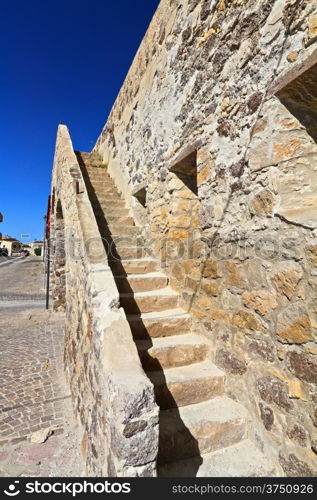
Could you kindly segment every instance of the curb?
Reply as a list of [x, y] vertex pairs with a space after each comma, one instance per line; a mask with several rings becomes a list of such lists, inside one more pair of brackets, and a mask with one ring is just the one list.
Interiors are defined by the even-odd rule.
[[12, 264], [25, 258], [24, 256], [19, 256], [21, 257], [18, 257], [14, 259], [6, 261], [2, 263], [0, 263], [0, 268], [4, 266], [6, 266]]

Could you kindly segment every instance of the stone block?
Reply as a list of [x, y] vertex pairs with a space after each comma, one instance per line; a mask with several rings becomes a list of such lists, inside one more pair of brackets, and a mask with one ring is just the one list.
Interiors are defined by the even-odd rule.
[[263, 332], [265, 331], [265, 329], [258, 318], [252, 313], [242, 309], [241, 310], [234, 314], [232, 318], [232, 324], [237, 327], [243, 329], [254, 331]]
[[274, 413], [272, 409], [268, 406], [260, 402], [259, 404], [260, 412], [261, 419], [266, 429], [266, 430], [270, 431], [271, 430], [274, 423]]
[[303, 305], [297, 305], [293, 304], [279, 314], [278, 319], [277, 317], [276, 331], [278, 338], [283, 342], [301, 344], [313, 340], [311, 324], [309, 316], [306, 309]]
[[214, 259], [208, 259], [203, 263], [202, 272], [202, 276], [205, 278], [217, 278], [221, 276], [221, 274], [219, 270], [219, 266], [218, 262]]
[[256, 290], [249, 292], [243, 292], [242, 296], [245, 306], [252, 309], [256, 312], [263, 316], [268, 317], [271, 311], [275, 309], [278, 305], [276, 298], [276, 294], [274, 294], [265, 290]]
[[287, 411], [291, 410], [294, 406], [292, 401], [289, 399], [288, 388], [284, 383], [275, 377], [270, 375], [265, 375], [257, 380], [257, 385], [261, 398], [266, 402], [270, 404], [275, 403], [279, 407]]
[[311, 383], [317, 383], [317, 361], [316, 356], [300, 352], [292, 351], [287, 353], [287, 365], [290, 371], [297, 377], [301, 380]]
[[247, 370], [247, 366], [245, 361], [239, 357], [232, 351], [225, 349], [217, 349], [215, 357], [215, 362], [217, 366], [218, 366], [227, 372], [233, 375], [240, 375], [244, 374]]
[[308, 21], [308, 28], [306, 34], [306, 45], [309, 45], [317, 40], [317, 13], [313, 13], [309, 16]]
[[275, 198], [272, 192], [267, 189], [263, 189], [251, 199], [249, 205], [251, 213], [258, 216], [272, 216], [274, 209], [275, 202]]
[[303, 275], [302, 269], [299, 265], [293, 264], [284, 263], [280, 262], [276, 267], [276, 271], [272, 275], [272, 280], [278, 292], [284, 295], [289, 299], [292, 297], [295, 292], [297, 286]]

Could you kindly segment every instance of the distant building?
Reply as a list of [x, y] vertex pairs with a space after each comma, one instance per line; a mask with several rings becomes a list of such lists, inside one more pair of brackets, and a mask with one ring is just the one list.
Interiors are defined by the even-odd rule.
[[7, 235], [3, 238], [1, 234], [0, 243], [0, 247], [2, 248], [6, 248], [8, 251], [8, 255], [11, 256], [15, 253], [18, 253], [21, 249], [22, 247], [21, 242]]
[[31, 242], [28, 242], [27, 245], [26, 245], [31, 254], [34, 254], [34, 250], [37, 248], [41, 248], [41, 256], [43, 253], [43, 248], [44, 244], [43, 241], [35, 241]]

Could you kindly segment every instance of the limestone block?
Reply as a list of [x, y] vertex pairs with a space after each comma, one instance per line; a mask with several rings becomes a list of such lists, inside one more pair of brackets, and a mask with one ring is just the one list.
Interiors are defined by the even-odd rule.
[[308, 27], [306, 35], [306, 45], [308, 45], [316, 41], [317, 37], [317, 13], [313, 13], [309, 16], [308, 21]]
[[218, 263], [215, 259], [209, 259], [203, 263], [202, 274], [204, 278], [216, 278], [220, 276], [221, 276]]
[[271, 278], [278, 292], [284, 295], [289, 299], [294, 295], [297, 286], [299, 282], [302, 278], [303, 274], [302, 270], [300, 266], [294, 263], [283, 263], [281, 262], [275, 266], [275, 271], [272, 273]]
[[237, 327], [243, 329], [254, 331], [264, 332], [265, 330], [262, 324], [261, 323], [254, 314], [245, 310], [241, 309], [241, 310], [234, 314], [232, 320], [232, 324]]
[[266, 375], [258, 379], [257, 384], [258, 389], [261, 397], [265, 402], [269, 403], [274, 403], [281, 408], [288, 411], [294, 407], [293, 402], [289, 398], [288, 389], [286, 385], [275, 377], [270, 375]]
[[280, 166], [277, 189], [280, 201], [275, 212], [288, 220], [311, 227], [317, 227], [317, 167], [316, 165], [317, 153], [316, 149], [307, 144], [307, 152], [315, 153], [304, 157], [299, 157], [303, 151], [295, 151], [291, 154], [298, 157], [295, 159], [290, 159]]
[[290, 371], [297, 377], [301, 380], [311, 383], [317, 383], [317, 361], [316, 356], [300, 352], [292, 351], [287, 354], [287, 364]]
[[251, 292], [244, 292], [242, 296], [245, 306], [252, 309], [263, 316], [268, 317], [270, 312], [278, 306], [276, 298], [276, 294], [274, 294], [265, 290], [256, 290]]
[[283, 342], [301, 344], [313, 340], [311, 324], [306, 308], [302, 305], [297, 305], [293, 304], [287, 308], [287, 309], [280, 313], [277, 320], [276, 331], [278, 338]]
[[215, 357], [215, 361], [216, 365], [233, 375], [240, 375], [244, 374], [247, 370], [247, 366], [244, 360], [237, 356], [233, 351], [225, 349], [217, 349]]
[[267, 189], [263, 189], [250, 200], [250, 212], [255, 215], [262, 216], [271, 216], [273, 213], [275, 203], [275, 199], [271, 191]]

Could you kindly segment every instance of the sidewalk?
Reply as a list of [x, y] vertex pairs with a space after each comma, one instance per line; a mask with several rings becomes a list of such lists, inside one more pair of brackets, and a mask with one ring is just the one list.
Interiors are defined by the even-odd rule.
[[37, 477], [54, 476], [82, 476], [84, 470], [79, 451], [79, 439], [76, 433], [76, 427], [71, 402], [70, 392], [64, 378], [63, 361], [64, 315], [44, 310], [44, 294], [42, 288], [42, 260], [30, 258], [20, 261], [0, 269], [0, 370], [2, 374], [0, 392], [0, 476], [33, 476]]

